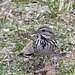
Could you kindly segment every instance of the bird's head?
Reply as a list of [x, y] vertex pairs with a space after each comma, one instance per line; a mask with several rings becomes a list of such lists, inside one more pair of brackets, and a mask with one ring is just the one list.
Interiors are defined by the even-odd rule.
[[53, 33], [52, 29], [46, 26], [42, 26], [40, 27], [36, 30], [33, 32], [39, 36], [37, 37], [40, 37], [41, 39], [41, 37], [47, 40], [54, 39], [55, 38], [55, 34]]

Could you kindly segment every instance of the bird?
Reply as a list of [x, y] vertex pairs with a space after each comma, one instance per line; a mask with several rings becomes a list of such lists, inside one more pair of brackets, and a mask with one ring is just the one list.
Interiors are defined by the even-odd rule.
[[55, 36], [55, 34], [50, 27], [46, 26], [40, 26], [38, 29], [33, 32], [33, 34], [36, 34], [36, 36], [32, 36], [25, 34], [21, 34], [24, 36], [32, 40], [23, 48], [23, 50], [18, 54], [21, 55], [25, 55], [29, 56], [33, 54], [35, 54], [39, 56], [51, 56], [53, 53], [54, 55], [54, 53], [56, 50], [57, 46], [57, 42]]
[[[57, 41], [55, 35], [55, 33], [51, 30], [53, 29], [47, 26], [41, 26], [32, 33], [36, 35], [32, 36], [27, 34], [28, 33], [20, 34], [23, 36], [31, 40], [23, 49], [19, 54], [19, 55], [26, 56], [30, 56], [34, 54], [36, 54], [38, 56], [48, 56], [49, 58], [53, 55], [53, 53], [54, 55], [57, 51], [57, 54], [60, 56], [58, 57], [63, 56], [64, 56], [67, 54], [65, 53], [60, 54], [59, 51], [58, 53], [57, 50], [58, 45], [57, 47]], [[51, 63], [51, 65], [47, 65], [42, 69], [40, 69], [40, 73], [42, 71], [47, 71], [47, 74], [51, 75], [52, 74], [55, 72], [56, 73], [54, 70], [54, 65], [52, 60], [50, 59]]]

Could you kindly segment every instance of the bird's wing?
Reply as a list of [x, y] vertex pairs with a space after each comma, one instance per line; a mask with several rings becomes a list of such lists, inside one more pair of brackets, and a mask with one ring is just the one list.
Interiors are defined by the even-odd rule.
[[23, 49], [19, 54], [20, 55], [25, 55], [29, 56], [33, 54], [34, 52], [34, 50], [32, 46], [33, 45], [33, 41], [30, 41]]

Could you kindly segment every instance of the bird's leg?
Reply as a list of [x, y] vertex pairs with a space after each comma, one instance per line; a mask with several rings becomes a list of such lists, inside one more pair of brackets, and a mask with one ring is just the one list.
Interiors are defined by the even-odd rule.
[[41, 64], [43, 65], [43, 60], [39, 61], [41, 60], [38, 60], [38, 56], [36, 56], [35, 62], [34, 66], [37, 66]]
[[54, 69], [54, 66], [53, 61], [52, 61], [50, 56], [48, 56], [49, 60], [50, 58], [51, 64], [52, 69]]
[[35, 61], [34, 66], [35, 66], [39, 65], [37, 64], [38, 60], [37, 62], [38, 57], [37, 55]]

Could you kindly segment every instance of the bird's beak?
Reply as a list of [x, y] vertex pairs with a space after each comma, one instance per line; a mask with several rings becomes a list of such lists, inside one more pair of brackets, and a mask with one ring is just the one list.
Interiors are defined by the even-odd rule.
[[38, 29], [34, 31], [33, 34], [41, 33], [40, 32]]

